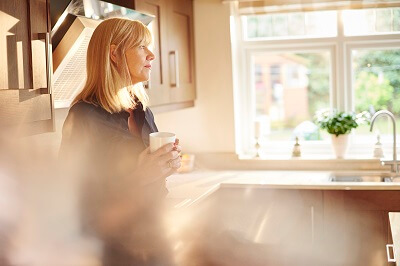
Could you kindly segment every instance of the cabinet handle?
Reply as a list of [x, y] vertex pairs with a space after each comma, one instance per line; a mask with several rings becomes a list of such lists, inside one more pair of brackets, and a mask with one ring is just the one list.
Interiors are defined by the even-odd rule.
[[178, 51], [176, 50], [172, 51], [170, 51], [169, 55], [173, 55], [174, 56], [175, 70], [175, 83], [170, 83], [170, 86], [173, 87], [179, 88], [180, 84], [179, 83], [179, 60]]
[[[386, 247], [387, 256], [388, 262], [396, 262], [394, 250], [393, 249], [394, 249], [394, 245], [392, 244], [387, 244]], [[389, 247], [390, 248], [392, 248], [393, 253], [393, 258], [390, 257]]]
[[44, 32], [46, 33], [39, 33], [38, 36], [39, 39], [45, 39], [46, 62], [46, 76], [47, 88], [41, 88], [40, 91], [43, 94], [51, 94], [52, 92], [51, 80], [52, 72], [52, 66], [51, 62], [52, 54], [52, 50], [50, 44], [50, 33], [48, 32]]

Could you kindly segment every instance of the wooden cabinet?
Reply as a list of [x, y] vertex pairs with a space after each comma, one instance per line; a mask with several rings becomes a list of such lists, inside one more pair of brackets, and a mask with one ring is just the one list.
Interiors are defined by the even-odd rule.
[[[235, 257], [244, 260], [223, 264], [214, 263], [217, 265], [292, 265], [373, 266], [394, 265], [387, 263], [386, 244], [394, 243], [391, 235], [388, 211], [400, 212], [400, 191], [364, 190], [333, 190], [257, 188], [253, 187], [246, 188], [227, 185], [219, 189], [213, 194], [193, 208], [193, 227], [188, 231], [199, 232], [198, 236], [214, 236], [212, 241], [205, 240], [202, 248], [207, 260], [214, 261], [221, 257], [228, 258], [231, 251], [235, 249]], [[214, 252], [215, 247], [219, 249], [220, 253]], [[224, 247], [220, 248], [222, 242]], [[224, 237], [228, 236], [229, 241]]]
[[168, 29], [169, 69], [169, 80], [171, 92], [170, 101], [173, 103], [194, 100], [195, 95], [194, 72], [194, 57], [193, 42], [194, 38], [193, 33], [193, 8], [191, 0], [172, 0], [174, 1], [169, 1], [167, 17], [169, 22]]
[[394, 259], [395, 261], [396, 259], [396, 265], [400, 265], [400, 212], [390, 212], [389, 215], [390, 226], [391, 232], [391, 242], [389, 242], [388, 250], [387, 254], [388, 258], [392, 263]]
[[212, 219], [214, 228], [218, 226], [220, 230], [225, 230], [231, 228], [243, 234], [246, 238], [255, 240], [255, 242], [277, 246], [286, 246], [295, 242], [298, 244], [310, 245], [314, 242], [316, 237], [321, 235], [322, 225], [322, 212], [323, 204], [321, 191], [305, 190], [299, 190], [273, 189], [269, 190], [261, 189], [253, 189], [249, 192], [240, 188], [224, 188], [217, 191], [214, 203], [217, 210], [215, 219]]
[[386, 244], [392, 243], [388, 212], [393, 211], [400, 211], [400, 191], [376, 191], [372, 190], [358, 191], [324, 191], [324, 238], [330, 242], [331, 250], [336, 250], [336, 256], [343, 258], [346, 265], [372, 265], [370, 266], [388, 265], [386, 253]]
[[35, 134], [50, 131], [54, 129], [53, 108], [50, 85], [51, 69], [50, 37], [49, 35], [50, 29], [48, 11], [48, 0], [11, 0], [9, 1], [0, 1], [0, 30], [1, 34], [0, 47], [0, 62], [3, 67], [0, 70], [0, 125], [9, 129], [15, 127], [25, 134]]
[[[201, 260], [197, 265], [258, 265], [325, 265], [312, 261], [313, 249], [319, 242], [318, 238], [322, 236], [323, 224], [323, 192], [316, 190], [274, 189], [257, 188], [253, 187], [245, 188], [226, 185], [189, 210], [190, 214], [185, 213], [182, 217], [187, 215], [192, 217], [184, 232], [189, 232], [188, 243], [182, 244], [189, 247], [189, 257], [185, 259], [191, 262]], [[190, 245], [197, 241], [196, 245], [190, 251]], [[192, 251], [195, 255], [190, 255]]]
[[151, 105], [156, 110], [163, 110], [174, 109], [187, 106], [192, 106], [195, 98], [194, 46], [193, 23], [193, 5], [192, 0], [135, 0], [135, 10], [155, 16], [155, 20], [150, 25], [154, 38], [154, 51], [156, 58], [153, 63], [151, 79], [147, 87]]

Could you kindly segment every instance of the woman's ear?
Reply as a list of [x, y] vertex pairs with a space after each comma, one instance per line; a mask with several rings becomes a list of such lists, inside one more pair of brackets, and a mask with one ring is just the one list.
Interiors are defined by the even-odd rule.
[[110, 59], [111, 59], [113, 63], [117, 64], [116, 48], [116, 45], [112, 44], [110, 46]]

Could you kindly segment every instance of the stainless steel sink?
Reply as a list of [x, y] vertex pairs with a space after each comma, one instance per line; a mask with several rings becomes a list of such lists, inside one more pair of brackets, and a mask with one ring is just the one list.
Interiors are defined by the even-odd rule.
[[387, 174], [375, 174], [377, 173], [371, 174], [357, 173], [353, 174], [349, 173], [333, 173], [330, 177], [329, 181], [334, 182], [392, 182], [392, 178]]

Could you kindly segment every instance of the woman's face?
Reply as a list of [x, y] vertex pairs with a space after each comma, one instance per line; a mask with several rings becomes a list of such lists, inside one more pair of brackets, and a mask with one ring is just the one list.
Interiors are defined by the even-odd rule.
[[144, 45], [140, 45], [140, 46], [127, 49], [125, 54], [128, 67], [129, 71], [133, 84], [149, 80], [150, 76], [151, 68], [151, 61], [155, 59], [155, 55], [150, 51], [149, 47]]

